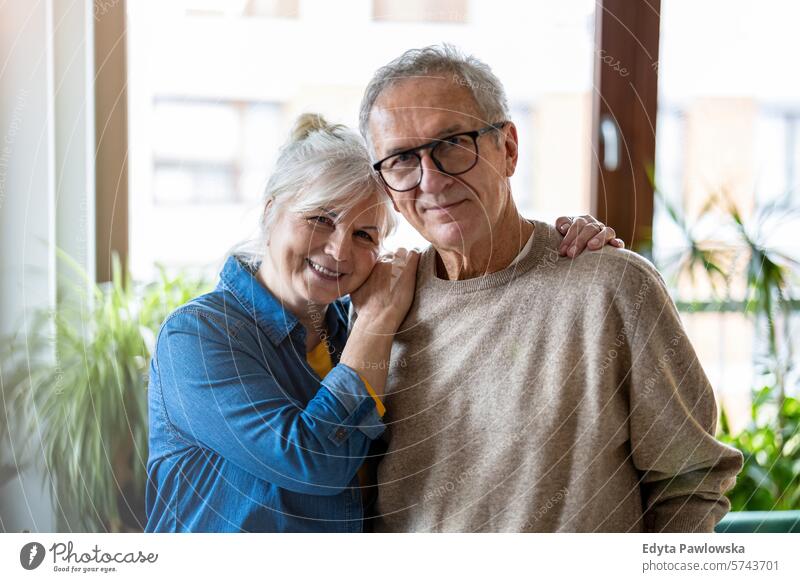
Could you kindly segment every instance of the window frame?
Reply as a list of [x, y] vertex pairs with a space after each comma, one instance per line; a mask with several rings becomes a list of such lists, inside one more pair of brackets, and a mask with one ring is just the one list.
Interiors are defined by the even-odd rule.
[[[654, 204], [654, 188], [650, 177], [655, 159], [660, 15], [660, 0], [643, 0], [637, 3], [626, 0], [597, 0], [595, 30], [594, 84], [592, 116], [592, 145], [595, 162], [591, 168], [590, 213], [615, 229], [618, 235], [634, 250], [647, 254], [651, 248]], [[613, 137], [617, 139], [616, 168], [611, 150]]]

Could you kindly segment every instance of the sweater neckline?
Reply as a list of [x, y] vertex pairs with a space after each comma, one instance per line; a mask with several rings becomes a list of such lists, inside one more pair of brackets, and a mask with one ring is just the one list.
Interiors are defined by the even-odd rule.
[[[538, 264], [543, 262], [546, 253], [549, 249], [549, 243], [555, 230], [546, 223], [529, 219], [534, 226], [533, 241], [530, 251], [517, 262], [502, 270], [469, 279], [455, 281], [438, 278], [436, 274], [436, 263], [437, 253], [433, 245], [429, 246], [421, 258], [419, 287], [427, 287], [439, 292], [454, 294], [469, 293], [477, 291], [499, 287], [526, 273]], [[557, 260], [558, 256], [556, 253], [549, 261]]]

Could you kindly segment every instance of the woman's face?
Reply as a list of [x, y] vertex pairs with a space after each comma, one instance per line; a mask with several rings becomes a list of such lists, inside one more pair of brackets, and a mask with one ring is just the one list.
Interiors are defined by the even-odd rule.
[[345, 211], [337, 212], [330, 209], [320, 209], [310, 212], [296, 213], [288, 211], [277, 217], [271, 225], [265, 263], [267, 270], [263, 275], [270, 288], [277, 282], [281, 299], [289, 308], [302, 309], [303, 304], [327, 305], [336, 299], [352, 292], [362, 285], [369, 275], [378, 258], [380, 242], [378, 226], [379, 199], [375, 196], [362, 201]]

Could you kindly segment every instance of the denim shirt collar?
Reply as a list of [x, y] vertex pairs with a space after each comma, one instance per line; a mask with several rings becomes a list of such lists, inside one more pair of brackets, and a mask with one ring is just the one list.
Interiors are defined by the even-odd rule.
[[[299, 336], [298, 340], [305, 340], [305, 329], [294, 315], [283, 307], [280, 301], [256, 279], [254, 270], [235, 256], [229, 256], [220, 273], [220, 286], [234, 295], [243, 308], [266, 334], [274, 345], [280, 344], [293, 332]], [[332, 337], [336, 337], [342, 324], [338, 311], [334, 305], [330, 305], [326, 312], [325, 321], [327, 333]]]

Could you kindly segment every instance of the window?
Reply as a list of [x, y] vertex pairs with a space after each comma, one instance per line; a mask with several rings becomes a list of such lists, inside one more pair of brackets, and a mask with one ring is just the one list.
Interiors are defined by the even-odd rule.
[[275, 104], [232, 102], [207, 102], [185, 99], [181, 100], [157, 100], [153, 108], [154, 129], [152, 146], [154, 158], [154, 199], [157, 205], [201, 203], [240, 203], [259, 199], [269, 165], [266, 153], [276, 150], [281, 107]]
[[280, 18], [297, 18], [299, 13], [299, 0], [184, 0], [187, 15], [224, 16], [238, 16]]
[[433, 22], [465, 23], [468, 18], [468, 0], [442, 0], [435, 2], [424, 0], [373, 0], [373, 18], [377, 21]]
[[[260, 210], [259, 202], [272, 162], [296, 115], [311, 110], [355, 128], [362, 91], [374, 70], [408, 49], [447, 41], [488, 62], [505, 86], [520, 139], [520, 160], [511, 184], [518, 204], [526, 215], [550, 221], [560, 214], [588, 212], [591, 153], [591, 101], [594, 49], [594, 0], [576, 0], [554, 4], [549, 1], [476, 0], [333, 2], [310, 0], [299, 2], [267, 2], [187, 0], [169, 9], [154, 0], [129, 2], [129, 72], [131, 137], [130, 262], [135, 278], [149, 278], [156, 263], [202, 270], [211, 278], [230, 247], [256, 230]], [[428, 244], [403, 220], [388, 246], [421, 246]]]
[[[741, 1], [707, 0], [689, 3], [673, 0], [662, 0], [658, 125], [656, 155], [656, 183], [667, 202], [694, 226], [697, 238], [736, 249], [736, 234], [722, 226], [728, 220], [721, 209], [701, 220], [700, 215], [712, 195], [722, 194], [739, 208], [746, 223], [754, 227], [761, 208], [779, 200], [800, 211], [798, 163], [800, 159], [798, 120], [800, 113], [800, 85], [794, 72], [800, 47], [794, 24], [800, 19], [800, 5], [783, 0], [766, 5]], [[683, 313], [685, 324], [707, 372], [737, 428], [749, 419], [749, 394], [760, 371], [759, 363], [766, 348], [763, 326], [736, 310], [731, 312]], [[662, 204], [657, 204], [654, 220], [654, 256], [658, 265], [670, 265], [670, 258], [686, 244], [680, 231]], [[785, 216], [764, 224], [770, 247], [800, 257], [797, 235], [798, 217]], [[710, 285], [699, 284], [684, 273], [674, 280], [674, 295], [679, 302], [709, 302], [726, 292], [715, 295]], [[729, 298], [739, 302], [746, 296], [741, 274], [744, 266], [739, 260]], [[793, 325], [798, 328], [797, 314]]]

